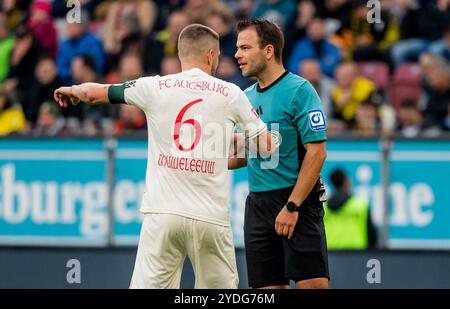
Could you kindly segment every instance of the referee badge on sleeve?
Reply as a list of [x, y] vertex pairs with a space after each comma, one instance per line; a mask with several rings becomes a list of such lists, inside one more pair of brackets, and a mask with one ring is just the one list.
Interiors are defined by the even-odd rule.
[[312, 131], [322, 131], [326, 130], [326, 122], [325, 117], [322, 111], [320, 110], [310, 110], [308, 113], [310, 127]]

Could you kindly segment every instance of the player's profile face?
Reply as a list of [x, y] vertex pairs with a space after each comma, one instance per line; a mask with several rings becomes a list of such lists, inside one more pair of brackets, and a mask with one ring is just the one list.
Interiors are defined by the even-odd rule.
[[254, 28], [247, 28], [239, 33], [236, 45], [237, 49], [235, 56], [238, 62], [240, 68], [244, 77], [253, 77], [258, 76], [260, 72], [264, 70], [266, 65], [263, 50], [260, 46], [258, 34]]

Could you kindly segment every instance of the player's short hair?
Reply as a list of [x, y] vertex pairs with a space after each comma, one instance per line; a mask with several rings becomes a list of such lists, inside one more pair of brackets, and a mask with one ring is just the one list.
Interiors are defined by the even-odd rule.
[[178, 52], [180, 59], [185, 59], [191, 57], [201, 56], [208, 50], [213, 47], [218, 46], [219, 42], [219, 35], [214, 30], [209, 27], [199, 24], [192, 24], [185, 27], [181, 32], [179, 36], [178, 43]]
[[260, 48], [264, 48], [266, 46], [270, 44], [274, 47], [274, 52], [275, 58], [277, 62], [281, 62], [282, 58], [282, 54], [284, 46], [284, 37], [280, 27], [276, 24], [266, 19], [256, 18], [258, 19], [240, 20], [237, 25], [237, 31], [238, 33], [249, 28], [254, 28], [258, 35]]

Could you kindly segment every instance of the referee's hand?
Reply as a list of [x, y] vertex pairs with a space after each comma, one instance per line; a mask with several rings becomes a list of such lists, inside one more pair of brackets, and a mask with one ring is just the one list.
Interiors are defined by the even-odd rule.
[[287, 210], [286, 206], [284, 206], [278, 215], [275, 221], [275, 229], [278, 235], [283, 236], [287, 236], [288, 239], [291, 239], [296, 224], [298, 219], [298, 215], [299, 215], [298, 211], [291, 212]]

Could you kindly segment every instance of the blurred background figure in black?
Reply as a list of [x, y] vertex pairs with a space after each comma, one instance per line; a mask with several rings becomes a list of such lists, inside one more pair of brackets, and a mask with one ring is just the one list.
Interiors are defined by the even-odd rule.
[[327, 238], [327, 245], [329, 249], [350, 250], [360, 250], [375, 246], [377, 239], [377, 234], [371, 218], [369, 205], [368, 201], [352, 195], [351, 183], [347, 174], [342, 169], [336, 169], [330, 174], [330, 179], [335, 191], [325, 206], [325, 215], [324, 220]]

